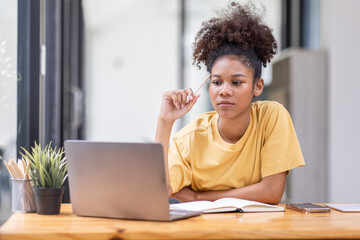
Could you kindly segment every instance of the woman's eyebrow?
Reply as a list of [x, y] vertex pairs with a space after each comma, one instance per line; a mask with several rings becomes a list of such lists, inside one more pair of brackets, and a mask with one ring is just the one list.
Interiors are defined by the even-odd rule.
[[234, 74], [230, 76], [234, 77], [246, 77], [246, 75], [238, 73], [239, 74]]
[[211, 78], [217, 77], [221, 77], [221, 75], [215, 74], [210, 75], [213, 77]]
[[[246, 77], [246, 75], [239, 73], [235, 74], [232, 74], [231, 77]], [[218, 77], [219, 78], [222, 76], [217, 74], [212, 74], [212, 78]]]

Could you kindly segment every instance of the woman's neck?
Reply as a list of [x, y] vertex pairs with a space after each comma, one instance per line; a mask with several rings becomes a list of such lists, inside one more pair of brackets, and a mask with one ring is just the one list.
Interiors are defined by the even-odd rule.
[[246, 131], [250, 123], [250, 111], [248, 111], [244, 114], [236, 118], [230, 119], [226, 119], [219, 117], [218, 122], [218, 127], [219, 133], [224, 141], [229, 143], [234, 144], [239, 141]]

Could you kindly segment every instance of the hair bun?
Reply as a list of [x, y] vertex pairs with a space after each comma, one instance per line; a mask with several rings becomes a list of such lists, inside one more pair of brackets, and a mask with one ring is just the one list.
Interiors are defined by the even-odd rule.
[[[265, 68], [277, 51], [277, 43], [272, 33], [272, 31], [262, 20], [262, 13], [258, 13], [258, 12], [254, 5], [250, 3], [243, 5], [236, 2], [231, 2], [226, 9], [218, 12], [219, 16], [202, 23], [202, 27], [197, 34], [193, 46], [194, 50], [193, 54], [194, 62], [200, 68], [200, 63], [202, 63], [209, 68], [216, 59], [216, 54], [213, 53], [226, 44], [230, 44], [246, 52], [253, 51], [257, 58]], [[215, 59], [211, 59], [211, 57], [215, 57]]]

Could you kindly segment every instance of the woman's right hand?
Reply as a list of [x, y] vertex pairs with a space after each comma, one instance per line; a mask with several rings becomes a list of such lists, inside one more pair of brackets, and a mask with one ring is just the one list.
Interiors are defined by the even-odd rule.
[[169, 91], [163, 94], [163, 96], [161, 108], [159, 116], [160, 119], [166, 121], [174, 121], [180, 118], [190, 111], [196, 102], [200, 95], [199, 93], [195, 95], [194, 95], [192, 90], [193, 89], [189, 88], [188, 89], [180, 90], [175, 90]]

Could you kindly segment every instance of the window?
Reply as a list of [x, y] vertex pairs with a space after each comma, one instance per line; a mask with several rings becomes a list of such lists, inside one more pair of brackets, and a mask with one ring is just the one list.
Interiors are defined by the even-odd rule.
[[9, 0], [2, 0], [0, 3], [0, 157], [2, 158], [0, 161], [0, 225], [11, 215], [11, 200], [10, 177], [8, 172], [3, 162], [4, 159], [16, 158], [17, 114], [17, 82], [20, 78], [17, 73], [17, 1]]

